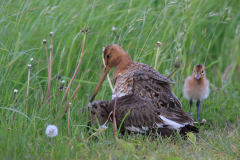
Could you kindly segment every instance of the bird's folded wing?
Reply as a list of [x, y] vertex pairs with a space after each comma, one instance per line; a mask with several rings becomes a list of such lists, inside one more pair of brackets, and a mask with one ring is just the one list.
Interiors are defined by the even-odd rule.
[[[116, 118], [118, 126], [119, 126], [122, 121], [126, 115], [128, 115], [127, 116], [124, 121], [124, 125], [125, 127], [132, 126], [137, 127], [142, 129], [147, 126], [148, 127], [153, 127], [151, 128], [157, 127], [158, 124], [163, 125], [164, 124], [163, 120], [159, 117], [160, 113], [160, 110], [156, 108], [150, 103], [140, 98], [136, 95], [131, 94], [122, 97], [118, 97], [117, 99], [116, 110]], [[115, 104], [115, 100], [111, 100], [109, 103], [109, 107], [107, 108], [108, 112], [114, 111], [113, 110]], [[129, 115], [126, 114], [130, 111]]]
[[175, 84], [175, 83], [172, 79], [168, 78], [157, 71], [150, 66], [147, 65], [143, 63], [135, 62], [136, 65], [133, 67], [137, 67], [136, 68], [132, 70], [137, 70], [152, 78], [158, 80], [161, 84], [161, 82], [165, 82], [173, 84]]
[[181, 106], [182, 106], [180, 101], [178, 99], [171, 91], [171, 86], [167, 83], [165, 81], [165, 83], [147, 75], [145, 73], [138, 71], [134, 71], [133, 78], [133, 94], [138, 96], [142, 99], [152, 103], [155, 108], [160, 109], [161, 113], [161, 117], [162, 116], [175, 122], [182, 124], [192, 124], [194, 121], [190, 116], [185, 113]]

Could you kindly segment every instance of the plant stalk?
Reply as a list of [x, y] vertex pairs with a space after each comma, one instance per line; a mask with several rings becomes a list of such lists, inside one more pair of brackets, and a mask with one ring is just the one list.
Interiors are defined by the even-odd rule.
[[68, 103], [69, 105], [68, 109], [69, 107], [68, 114], [68, 125], [67, 123], [68, 134], [67, 136], [69, 139], [70, 131], [69, 125], [70, 121], [70, 116], [71, 106], [71, 102]]
[[[109, 74], [107, 74], [107, 78], [111, 89], [112, 91], [113, 93], [114, 91], [114, 90], [110, 79]], [[104, 57], [102, 55], [102, 60], [105, 68], [105, 66]]]
[[113, 114], [113, 131], [114, 139], [116, 139], [116, 127], [117, 129], [116, 120], [115, 113], [116, 109], [117, 95], [117, 87], [116, 89], [116, 94], [114, 107]]
[[84, 51], [84, 47], [86, 39], [86, 34], [84, 34], [83, 45], [82, 44], [82, 49], [80, 57], [81, 57], [79, 61], [78, 65], [72, 78], [67, 88], [62, 101], [62, 105], [63, 105], [67, 96], [68, 90], [69, 92], [70, 87], [74, 80], [78, 71], [81, 64], [83, 52]]
[[68, 102], [61, 117], [64, 116], [68, 108], [69, 104], [73, 99], [78, 91], [81, 87], [81, 85], [78, 85], [77, 89], [76, 89]]
[[31, 73], [30, 68], [32, 67], [28, 66], [28, 79], [27, 92], [27, 98], [26, 111], [26, 115], [28, 115], [28, 98], [29, 92], [30, 78], [30, 71]]
[[157, 70], [157, 64], [159, 55], [160, 47], [157, 47], [157, 51], [155, 61], [154, 69]]
[[167, 78], [171, 78], [169, 77], [174, 74], [177, 70], [177, 68], [176, 68], [172, 71], [174, 72], [171, 72], [167, 77]]

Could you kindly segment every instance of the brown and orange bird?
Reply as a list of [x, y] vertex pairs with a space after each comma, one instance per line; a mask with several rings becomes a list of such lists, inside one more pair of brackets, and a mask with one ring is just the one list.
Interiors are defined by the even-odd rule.
[[199, 113], [200, 101], [207, 98], [209, 94], [209, 82], [207, 78], [206, 77], [206, 73], [204, 65], [198, 64], [199, 65], [195, 65], [193, 69], [193, 74], [185, 79], [185, 84], [184, 82], [183, 91], [184, 95], [188, 100], [189, 98], [189, 108], [188, 115], [190, 115], [190, 112], [193, 101], [196, 101], [197, 111], [197, 118], [198, 122], [200, 120]]
[[113, 96], [106, 109], [109, 114], [114, 108], [115, 97], [117, 96], [116, 115], [117, 127], [119, 127], [126, 114], [130, 111], [129, 115], [126, 118], [121, 129], [133, 132], [153, 134], [157, 133], [168, 136], [175, 131], [180, 131], [180, 133], [193, 132], [198, 133], [198, 128], [194, 127], [193, 124], [194, 120], [188, 115], [184, 111], [181, 107], [181, 104], [177, 97], [171, 92], [171, 86], [168, 84], [175, 82], [161, 74], [148, 65], [141, 63], [132, 61], [131, 56], [119, 46], [115, 44], [111, 44], [105, 48], [104, 53], [105, 67], [95, 91], [90, 101], [91, 104], [98, 92], [98, 91], [111, 68], [115, 67], [113, 75], [113, 82], [115, 86]]

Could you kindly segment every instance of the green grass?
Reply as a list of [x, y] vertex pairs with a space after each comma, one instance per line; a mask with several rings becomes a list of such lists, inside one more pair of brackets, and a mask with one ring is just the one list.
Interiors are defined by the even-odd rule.
[[[240, 64], [240, 44], [240, 0], [224, 1], [226, 0], [162, 1], [158, 0], [152, 1], [135, 0], [131, 1], [87, 0], [74, 1], [66, 0], [44, 1], [24, 1], [2, 0], [0, 4], [0, 110], [0, 159], [7, 159], [134, 159], [189, 159], [240, 159], [239, 111], [240, 91]], [[175, 140], [158, 138], [152, 139], [146, 136], [124, 135], [121, 139], [131, 144], [135, 148], [132, 154], [127, 148], [113, 140], [113, 133], [111, 124], [105, 132], [96, 138], [86, 139], [90, 136], [86, 128], [88, 119], [86, 114], [81, 114], [82, 108], [87, 105], [99, 79], [103, 69], [101, 64], [102, 48], [112, 43], [120, 44], [131, 56], [133, 60], [154, 66], [157, 51], [156, 46], [157, 41], [162, 42], [157, 65], [157, 70], [166, 76], [174, 69], [172, 65], [178, 55], [182, 62], [182, 66], [172, 77], [177, 84], [172, 87], [174, 93], [178, 96], [183, 105], [183, 109], [187, 112], [188, 108], [188, 101], [183, 97], [182, 90], [184, 79], [192, 73], [192, 69], [195, 64], [202, 63], [207, 67], [207, 77], [212, 85], [209, 98], [204, 100], [200, 117], [206, 119], [208, 123], [200, 127], [200, 139], [193, 143], [178, 136]], [[82, 85], [72, 102], [70, 125], [70, 136], [67, 138], [67, 116], [58, 118], [65, 107], [61, 103], [65, 90], [50, 100], [50, 105], [46, 102], [39, 108], [46, 95], [47, 87], [48, 68], [46, 55], [42, 40], [47, 38], [47, 48], [49, 48], [51, 39], [48, 32], [54, 32], [52, 77], [60, 73], [68, 86], [79, 60], [84, 36], [80, 31], [86, 26], [90, 27], [90, 31], [86, 36], [86, 41], [82, 63], [67, 98], [69, 100], [73, 92], [80, 83]], [[112, 92], [106, 79], [95, 100], [110, 100]], [[58, 125], [59, 135], [53, 138], [54, 145], [52, 148], [50, 138], [46, 137], [45, 130], [48, 124]], [[59, 80], [52, 78], [50, 95], [57, 94]], [[27, 94], [28, 64], [32, 65], [28, 99]], [[192, 117], [196, 118], [196, 106], [191, 109]], [[13, 94], [15, 88], [19, 91], [17, 95]], [[116, 35], [111, 29], [116, 26]], [[28, 100], [28, 114], [25, 113]], [[230, 69], [226, 71], [226, 68], [231, 65]], [[222, 78], [226, 72], [226, 79]]]

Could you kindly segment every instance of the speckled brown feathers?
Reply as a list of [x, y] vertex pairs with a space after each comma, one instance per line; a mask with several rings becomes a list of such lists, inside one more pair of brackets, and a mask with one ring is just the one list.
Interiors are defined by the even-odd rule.
[[[117, 127], [119, 128], [121, 123], [126, 115], [128, 116], [125, 119], [121, 128], [121, 132], [122, 134], [127, 131], [127, 133], [134, 132], [151, 135], [156, 135], [156, 133], [160, 134], [160, 135], [169, 137], [171, 135], [176, 131], [163, 121], [159, 116], [166, 111], [162, 107], [158, 108], [148, 101], [144, 100], [133, 94], [132, 94], [117, 98], [116, 113], [116, 117]], [[107, 116], [103, 116], [100, 114], [101, 112], [106, 113], [110, 113], [114, 109], [115, 100], [111, 100], [108, 104], [106, 101], [99, 101], [93, 102], [88, 106], [93, 106], [90, 113], [91, 115], [91, 122], [96, 123], [96, 116], [98, 119], [101, 126], [107, 119]], [[188, 132], [198, 133], [198, 129], [191, 125], [186, 125], [180, 128], [180, 133], [184, 135]], [[128, 114], [129, 110], [131, 112]]]
[[[121, 123], [121, 122], [125, 116], [128, 112], [130, 110], [129, 114], [126, 118], [124, 122], [126, 128], [127, 127], [132, 125], [135, 126], [140, 126], [140, 128], [142, 128], [141, 126], [156, 127], [156, 123], [160, 123], [158, 124], [164, 123], [158, 115], [160, 115], [161, 110], [155, 107], [150, 103], [149, 102], [144, 100], [133, 94], [132, 94], [130, 95], [129, 95], [118, 98], [117, 102], [117, 106], [119, 106], [120, 107], [116, 107], [116, 116], [117, 124]], [[109, 102], [109, 107], [107, 107], [107, 111], [109, 112], [113, 111], [113, 109], [115, 101], [113, 100]]]

